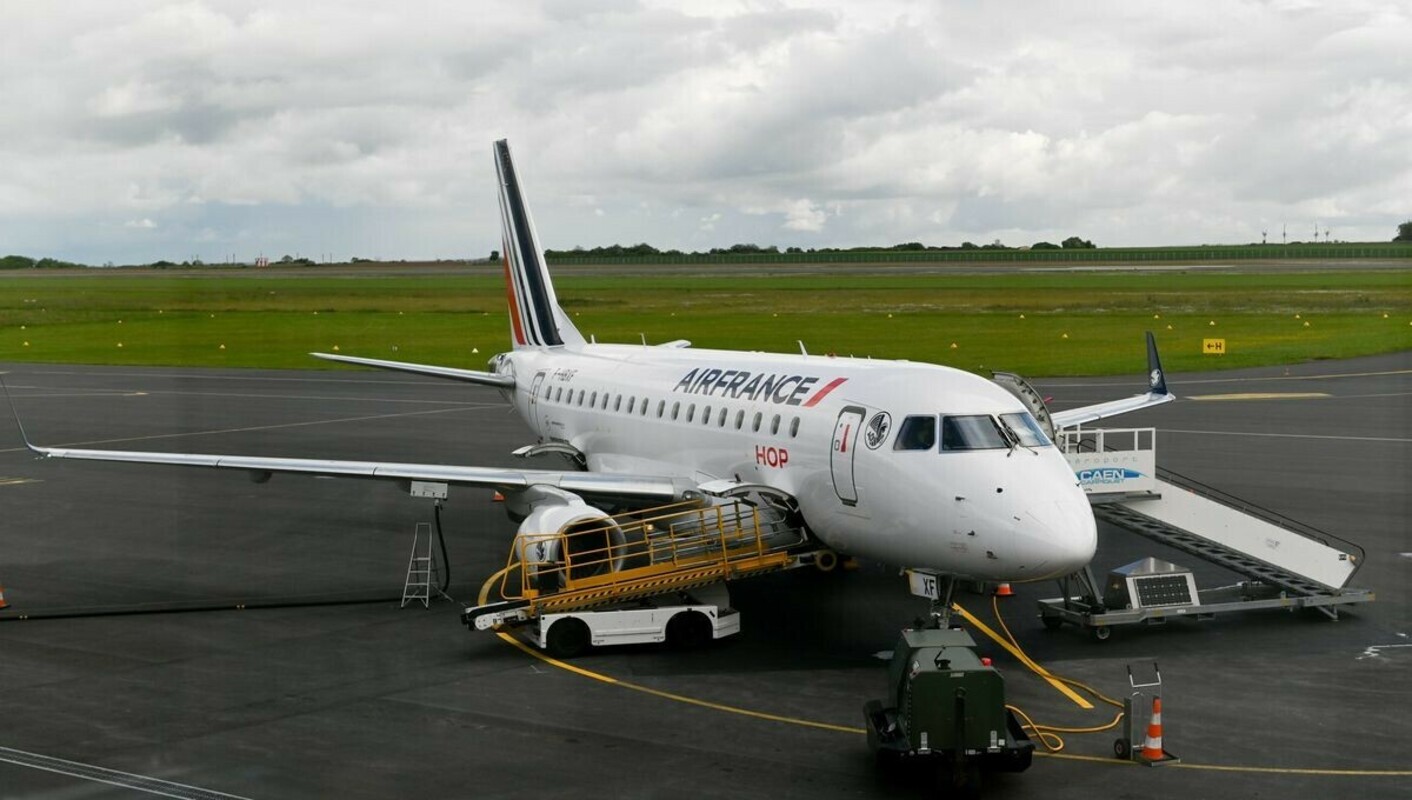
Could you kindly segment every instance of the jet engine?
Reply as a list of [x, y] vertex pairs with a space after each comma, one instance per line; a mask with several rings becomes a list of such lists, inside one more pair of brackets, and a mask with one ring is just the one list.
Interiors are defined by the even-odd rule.
[[619, 524], [607, 512], [589, 505], [573, 493], [541, 488], [520, 525], [516, 537], [516, 551], [521, 554], [527, 573], [541, 592], [563, 589], [568, 580], [578, 580], [622, 569], [631, 556], [628, 538]]

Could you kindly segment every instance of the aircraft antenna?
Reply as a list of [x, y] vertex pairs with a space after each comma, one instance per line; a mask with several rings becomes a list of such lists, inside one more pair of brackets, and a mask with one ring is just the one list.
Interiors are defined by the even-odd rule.
[[808, 357], [808, 353], [802, 340], [797, 340], [799, 345], [801, 354]]

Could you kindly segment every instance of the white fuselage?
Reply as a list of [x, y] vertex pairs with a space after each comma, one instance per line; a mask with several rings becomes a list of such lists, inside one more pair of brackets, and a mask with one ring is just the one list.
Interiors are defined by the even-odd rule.
[[837, 551], [907, 567], [929, 569], [989, 580], [1024, 581], [1058, 576], [1078, 570], [1090, 561], [1096, 544], [1095, 520], [1068, 464], [1052, 445], [945, 452], [941, 448], [897, 449], [898, 421], [917, 415], [993, 415], [1027, 413], [1020, 401], [995, 384], [972, 374], [936, 365], [828, 357], [618, 345], [587, 344], [513, 351], [498, 359], [497, 371], [514, 375], [513, 405], [543, 440], [568, 443], [585, 455], [590, 472], [675, 476], [696, 481], [728, 480], [767, 486], [795, 497], [806, 524], [821, 541]]

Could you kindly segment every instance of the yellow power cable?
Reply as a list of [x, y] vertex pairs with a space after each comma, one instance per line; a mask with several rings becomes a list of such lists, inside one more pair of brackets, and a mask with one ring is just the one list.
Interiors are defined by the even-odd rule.
[[979, 619], [958, 604], [953, 603], [952, 609], [978, 630], [991, 639], [1040, 676], [1080, 707], [1086, 709], [1093, 708], [1092, 704], [1076, 693], [1061, 681], [1052, 676], [1011, 643], [986, 625]]
[[1081, 689], [1102, 702], [1120, 709], [1111, 721], [1103, 725], [1087, 727], [1069, 727], [1037, 724], [1019, 707], [1007, 704], [1006, 708], [1010, 710], [1023, 720], [1025, 728], [1033, 731], [1038, 742], [1050, 753], [1057, 753], [1064, 749], [1065, 743], [1058, 733], [1097, 733], [1111, 730], [1119, 725], [1124, 717], [1123, 704], [1103, 694], [1093, 687], [1076, 680], [1043, 669], [1024, 652], [1000, 612], [997, 597], [992, 595], [992, 608], [994, 617], [1010, 646], [1011, 652], [1018, 653], [1021, 661], [1025, 666], [1051, 682], [1055, 681]]

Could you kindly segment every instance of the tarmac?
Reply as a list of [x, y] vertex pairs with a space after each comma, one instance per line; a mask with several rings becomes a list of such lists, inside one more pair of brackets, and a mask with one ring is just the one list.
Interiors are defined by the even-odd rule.
[[[885, 694], [882, 653], [925, 607], [893, 569], [874, 564], [833, 575], [802, 569], [732, 585], [744, 628], [739, 636], [691, 654], [654, 646], [596, 650], [563, 669], [487, 633], [467, 632], [452, 601], [398, 608], [415, 523], [432, 521], [432, 505], [381, 483], [280, 476], [258, 485], [241, 475], [165, 467], [39, 460], [0, 420], [0, 581], [10, 608], [0, 612], [0, 798], [277, 797], [639, 797], [852, 798], [929, 796], [921, 782], [878, 775], [861, 734], [863, 702]], [[1112, 758], [1113, 732], [1063, 734], [1064, 750], [1036, 758], [1029, 772], [988, 778], [986, 796], [1023, 798], [1408, 797], [1412, 792], [1412, 353], [1168, 378], [1179, 401], [1113, 421], [1112, 427], [1157, 426], [1158, 464], [1362, 545], [1368, 555], [1352, 584], [1376, 591], [1376, 602], [1345, 607], [1336, 622], [1315, 611], [1261, 611], [1119, 629], [1104, 643], [1075, 628], [1044, 630], [1034, 600], [1056, 594], [1054, 583], [1027, 585], [997, 604], [1003, 619], [1034, 661], [1119, 699], [1129, 693], [1127, 667], [1140, 676], [1161, 665], [1165, 746], [1183, 759], [1179, 766], [1147, 769]], [[0, 364], [29, 436], [36, 444], [510, 466], [510, 450], [533, 440], [496, 392], [444, 381], [361, 371], [246, 371]], [[452, 570], [449, 595], [470, 602], [487, 576], [503, 565], [515, 528], [487, 491], [455, 488], [442, 514]], [[1097, 728], [1112, 719], [1112, 708], [1082, 709], [979, 634], [1006, 677], [1009, 700], [1042, 724]], [[1098, 574], [1148, 554], [1193, 567], [1203, 588], [1238, 578], [1105, 525], [1093, 569]], [[1036, 380], [1059, 409], [1139, 393], [1146, 381], [1134, 378]], [[995, 628], [990, 598], [968, 594], [961, 605]]]

